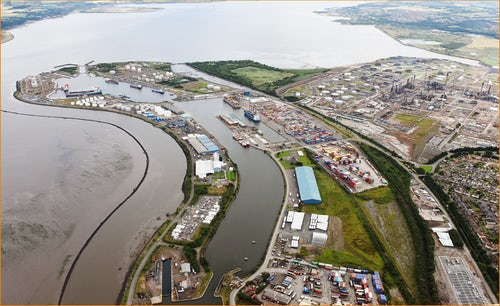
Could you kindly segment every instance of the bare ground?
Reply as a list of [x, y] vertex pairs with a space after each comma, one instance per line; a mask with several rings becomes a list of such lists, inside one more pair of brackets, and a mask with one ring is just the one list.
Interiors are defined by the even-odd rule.
[[342, 231], [342, 221], [339, 217], [335, 216], [334, 216], [329, 219], [330, 234], [332, 234], [328, 236], [327, 245], [331, 247], [334, 251], [341, 252], [344, 250], [344, 241]]

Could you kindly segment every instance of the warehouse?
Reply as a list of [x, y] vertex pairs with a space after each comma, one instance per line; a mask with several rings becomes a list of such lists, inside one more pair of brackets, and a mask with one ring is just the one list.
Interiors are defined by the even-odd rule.
[[205, 135], [197, 134], [189, 134], [187, 138], [187, 140], [198, 154], [206, 154], [210, 153], [219, 152], [220, 151], [218, 147]]
[[324, 233], [313, 232], [311, 245], [312, 244], [314, 246], [324, 247], [328, 238], [328, 234]]
[[292, 219], [291, 229], [297, 231], [301, 231], [305, 214], [306, 213], [300, 212], [295, 212], [293, 215], [293, 221]]
[[212, 159], [208, 160], [197, 160], [195, 164], [195, 170], [196, 174], [200, 179], [204, 179], [209, 174], [219, 173], [226, 164], [220, 160], [220, 155], [216, 152], [215, 154], [214, 152]]
[[322, 202], [318, 187], [316, 181], [312, 167], [304, 166], [296, 167], [295, 170], [301, 201], [305, 204], [321, 204]]

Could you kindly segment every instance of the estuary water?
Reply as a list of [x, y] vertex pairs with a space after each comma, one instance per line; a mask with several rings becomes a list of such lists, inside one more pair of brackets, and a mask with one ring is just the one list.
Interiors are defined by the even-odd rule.
[[[149, 13], [108, 13], [74, 14], [65, 17], [32, 23], [12, 31], [15, 38], [2, 46], [2, 111], [2, 129], [2, 304], [52, 304], [57, 302], [65, 278], [79, 251], [93, 232], [113, 209], [131, 193], [148, 167], [148, 174], [137, 192], [106, 222], [89, 242], [74, 268], [63, 297], [64, 304], [115, 304], [127, 270], [146, 240], [165, 219], [165, 214], [175, 211], [182, 198], [181, 185], [186, 170], [185, 159], [175, 142], [163, 132], [140, 120], [112, 113], [58, 108], [26, 104], [12, 98], [16, 80], [50, 70], [60, 64], [143, 60], [179, 63], [193, 61], [239, 59], [250, 59], [281, 68], [333, 67], [371, 61], [388, 56], [405, 56], [450, 58], [400, 44], [372, 26], [354, 26], [342, 25], [313, 12], [329, 7], [355, 5], [341, 2], [212, 2], [192, 3], [149, 4], [162, 9]], [[225, 111], [220, 99], [179, 105], [189, 111], [229, 149], [230, 156], [238, 163], [242, 178], [240, 193], [208, 248], [207, 256], [217, 277], [238, 265], [248, 272], [255, 267], [264, 251], [277, 215], [283, 194], [283, 181], [278, 169], [266, 155], [254, 149], [244, 150], [230, 139], [230, 133], [214, 118], [216, 111]], [[33, 117], [11, 112], [47, 116], [57, 116], [61, 118]], [[148, 153], [149, 163], [140, 146], [131, 135], [137, 139]], [[127, 129], [130, 135], [108, 123]]]

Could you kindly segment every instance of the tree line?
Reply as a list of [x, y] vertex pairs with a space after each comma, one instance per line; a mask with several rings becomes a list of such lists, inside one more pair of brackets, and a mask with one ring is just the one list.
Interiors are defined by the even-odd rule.
[[426, 222], [419, 214], [416, 206], [410, 196], [410, 187], [411, 175], [400, 165], [392, 158], [381, 151], [364, 143], [359, 144], [361, 149], [373, 164], [387, 180], [392, 191], [396, 201], [399, 205], [409, 227], [415, 251], [415, 274], [418, 293], [415, 295], [415, 299], [406, 302], [415, 302], [419, 304], [439, 304], [439, 298], [433, 273], [435, 272], [434, 249], [434, 240]]

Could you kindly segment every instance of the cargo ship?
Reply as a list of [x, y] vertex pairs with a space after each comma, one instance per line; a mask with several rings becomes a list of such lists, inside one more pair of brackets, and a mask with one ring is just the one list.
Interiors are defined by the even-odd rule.
[[67, 84], [65, 84], [64, 89], [65, 96], [68, 98], [75, 97], [87, 96], [94, 95], [98, 95], [102, 94], [102, 90], [101, 90], [98, 88], [93, 89], [89, 90], [77, 91], [69, 91], [69, 85]]
[[231, 106], [232, 108], [237, 109], [241, 108], [241, 106], [239, 102], [234, 96], [230, 95], [227, 95], [223, 97], [223, 101]]
[[142, 90], [142, 85], [138, 85], [130, 84], [130, 87], [133, 88], [137, 89]]
[[256, 110], [254, 109], [245, 109], [244, 112], [245, 117], [246, 117], [252, 121], [257, 123], [260, 122], [260, 117]]
[[118, 84], [120, 83], [116, 80], [110, 79], [105, 80], [106, 83], [116, 84]]
[[158, 93], [163, 95], [165, 92], [160, 90], [154, 89], [152, 89], [152, 92]]

